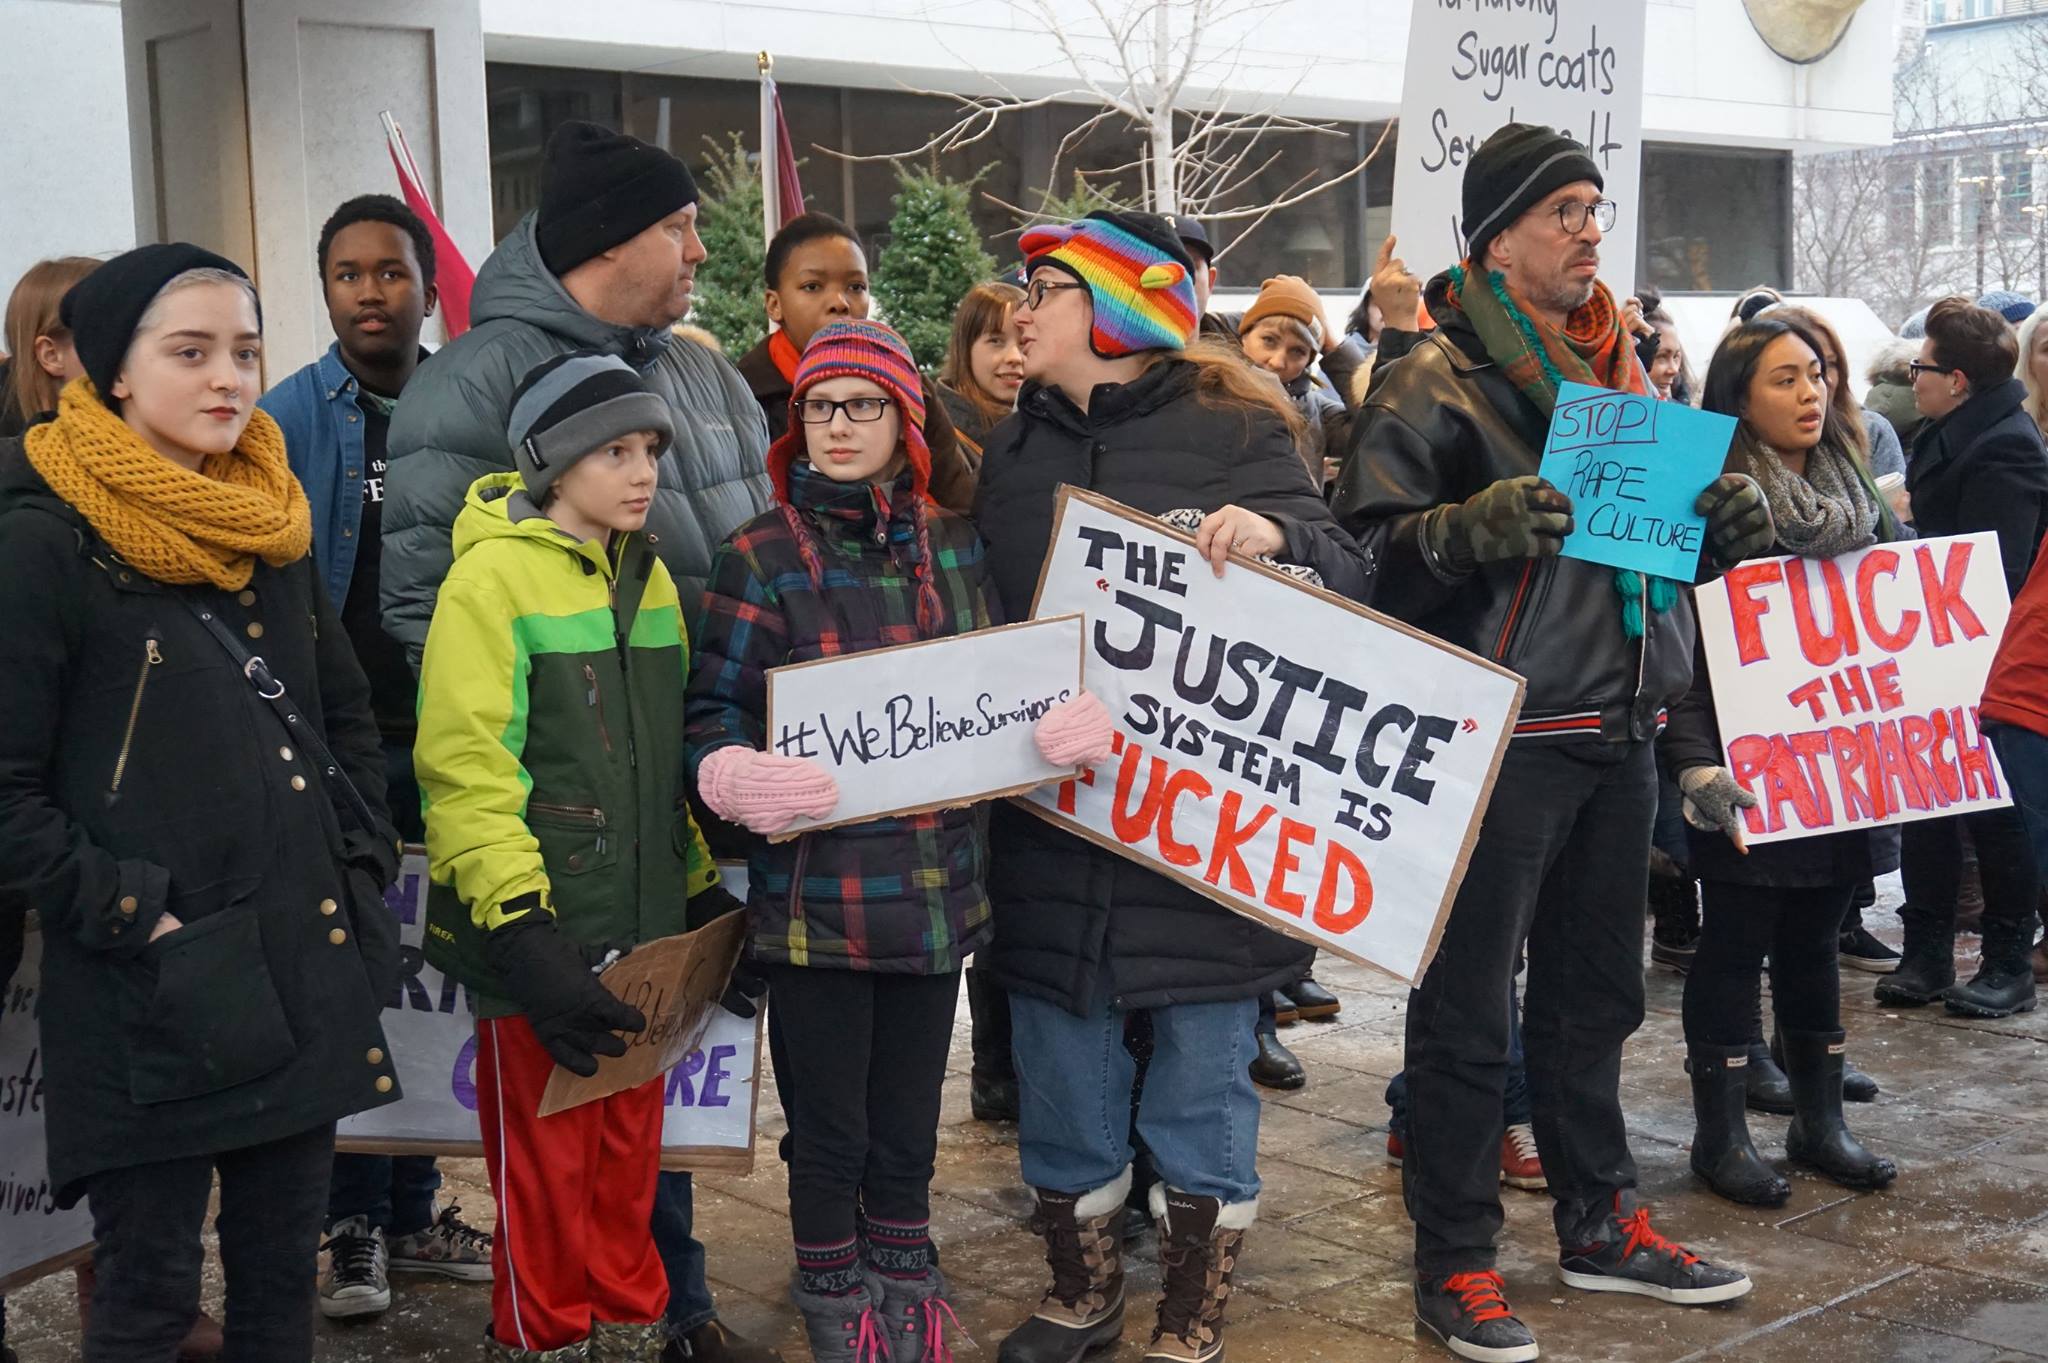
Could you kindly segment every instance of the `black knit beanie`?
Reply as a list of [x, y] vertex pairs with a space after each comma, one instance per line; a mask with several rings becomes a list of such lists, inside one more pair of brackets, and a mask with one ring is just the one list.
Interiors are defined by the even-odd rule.
[[[144, 245], [108, 260], [71, 288], [60, 301], [59, 320], [72, 333], [73, 344], [88, 378], [107, 407], [118, 411], [119, 403], [111, 391], [141, 319], [165, 284], [192, 269], [219, 269], [246, 279], [246, 272], [232, 261], [187, 242]], [[261, 328], [260, 301], [256, 310]]]
[[535, 236], [544, 266], [557, 277], [628, 239], [699, 199], [699, 192], [687, 167], [675, 156], [649, 144], [589, 122], [572, 121], [560, 125], [550, 138], [544, 156]]
[[1567, 136], [1544, 126], [1509, 123], [1496, 130], [1475, 152], [1467, 166], [1462, 188], [1462, 217], [1467, 245], [1466, 258], [1476, 266], [1483, 266], [1487, 244], [1532, 207], [1563, 186], [1588, 180], [1604, 188], [1604, 176], [1584, 146]]

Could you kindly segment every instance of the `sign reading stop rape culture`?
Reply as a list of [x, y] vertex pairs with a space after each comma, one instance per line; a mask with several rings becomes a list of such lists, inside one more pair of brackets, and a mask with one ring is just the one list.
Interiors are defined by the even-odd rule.
[[1633, 289], [1640, 193], [1646, 0], [1413, 0], [1396, 149], [1392, 226], [1407, 262], [1424, 278], [1463, 257], [1462, 182], [1471, 155], [1493, 131], [1510, 121], [1556, 128], [1583, 144], [1602, 170], [1605, 196], [1616, 201], [1621, 217], [1601, 245], [1602, 275], [1623, 296]]
[[1187, 536], [1107, 499], [1064, 487], [1034, 606], [1036, 616], [1083, 612], [1089, 621], [1083, 680], [1114, 716], [1113, 756], [1106, 764], [1022, 797], [1030, 811], [1281, 931], [1414, 984], [1425, 971], [1464, 871], [1525, 688], [1520, 676], [1343, 599], [1238, 557], [1218, 579]]
[[1747, 843], [1759, 844], [1878, 824], [1899, 823], [2010, 804], [1993, 749], [1979, 727], [1977, 706], [2010, 609], [1995, 533], [1986, 533], [1877, 546], [1825, 561], [1791, 557], [1748, 561], [1696, 594], [1697, 612], [1727, 764], [1736, 782], [1758, 798], [1759, 808], [1743, 812]]
[[1691, 583], [1696, 575], [1706, 521], [1692, 510], [1702, 489], [1720, 473], [1737, 424], [1734, 418], [1640, 395], [1570, 382], [1561, 383], [1539, 473], [1572, 499], [1575, 527], [1563, 542], [1565, 556]]

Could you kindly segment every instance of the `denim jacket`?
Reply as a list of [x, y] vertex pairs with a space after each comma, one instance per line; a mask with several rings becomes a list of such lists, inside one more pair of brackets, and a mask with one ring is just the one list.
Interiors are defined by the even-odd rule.
[[345, 601], [353, 570], [362, 511], [365, 465], [363, 415], [358, 403], [358, 382], [343, 362], [337, 341], [317, 360], [283, 379], [259, 400], [258, 405], [278, 422], [285, 436], [289, 465], [305, 490], [311, 508], [314, 536], [313, 555], [329, 600], [338, 606]]

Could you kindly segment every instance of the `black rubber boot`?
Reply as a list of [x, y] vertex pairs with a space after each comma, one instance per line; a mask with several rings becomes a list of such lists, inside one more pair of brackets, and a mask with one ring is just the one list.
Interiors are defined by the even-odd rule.
[[1687, 1049], [1696, 1126], [1690, 1161], [1692, 1169], [1716, 1194], [1742, 1205], [1780, 1206], [1790, 1197], [1790, 1186], [1756, 1151], [1747, 1125], [1745, 1109], [1745, 1073], [1750, 1063], [1748, 1047], [1715, 1047], [1694, 1044]]
[[970, 967], [966, 972], [966, 990], [970, 1006], [972, 1062], [970, 1077], [970, 1107], [975, 1120], [989, 1122], [1016, 1122], [1019, 1114], [1019, 1091], [1012, 1058], [1010, 1012], [1007, 992], [979, 967]]
[[[1881, 1091], [1879, 1084], [1874, 1078], [1858, 1069], [1852, 1062], [1848, 1062], [1845, 1055], [1843, 1070], [1843, 1098], [1849, 1102], [1867, 1103], [1875, 1101]], [[1781, 1030], [1774, 1027], [1771, 1045], [1771, 1057], [1781, 1070], [1785, 1069]]]
[[1898, 1007], [1920, 1007], [1942, 998], [1955, 982], [1953, 928], [1949, 921], [1937, 921], [1936, 916], [1909, 907], [1901, 913], [1905, 928], [1903, 956], [1898, 969], [1876, 983], [1873, 995], [1877, 1002]]
[[1648, 904], [1652, 920], [1651, 955], [1653, 963], [1664, 966], [1681, 975], [1689, 973], [1696, 954], [1700, 933], [1700, 914], [1697, 882], [1662, 853], [1654, 855], [1648, 883]]
[[1842, 1086], [1845, 1044], [1843, 1032], [1809, 1033], [1786, 1030], [1783, 1036], [1788, 1075], [1791, 1079], [1797, 1110], [1787, 1134], [1787, 1149], [1790, 1159], [1813, 1168], [1835, 1183], [1855, 1189], [1878, 1189], [1889, 1185], [1897, 1175], [1896, 1167], [1891, 1160], [1873, 1155], [1849, 1131], [1844, 1120]]
[[2029, 957], [2032, 915], [2030, 911], [2023, 926], [1993, 919], [1987, 912], [1983, 926], [1983, 960], [1978, 972], [1969, 983], [1950, 988], [1945, 995], [1947, 1011], [1955, 1015], [1982, 1018], [1999, 1018], [2033, 1010], [2036, 1005], [2036, 986]]
[[1773, 1058], [1770, 1048], [1760, 1040], [1751, 1043], [1746, 1049], [1747, 1063], [1744, 1076], [1746, 1104], [1749, 1109], [1773, 1115], [1790, 1115], [1794, 1109], [1790, 1085], [1784, 1072]]

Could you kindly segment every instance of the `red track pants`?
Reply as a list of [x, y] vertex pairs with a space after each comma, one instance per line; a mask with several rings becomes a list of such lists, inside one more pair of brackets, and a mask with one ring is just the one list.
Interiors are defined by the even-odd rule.
[[493, 1248], [493, 1335], [518, 1350], [546, 1351], [587, 1339], [594, 1321], [639, 1324], [661, 1320], [668, 1297], [667, 1280], [649, 1228], [660, 1156], [663, 1085], [659, 1080], [544, 1118], [535, 1115], [554, 1063], [522, 1015], [477, 1022], [476, 1091], [486, 1164], [499, 1209]]

